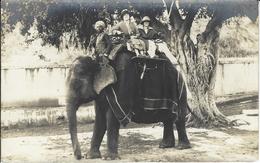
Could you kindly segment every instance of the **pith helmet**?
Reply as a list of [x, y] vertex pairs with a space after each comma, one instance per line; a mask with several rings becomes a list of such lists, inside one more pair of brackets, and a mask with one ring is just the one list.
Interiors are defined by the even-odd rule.
[[149, 17], [148, 16], [144, 16], [141, 22], [142, 23], [146, 22], [150, 22], [151, 21]]

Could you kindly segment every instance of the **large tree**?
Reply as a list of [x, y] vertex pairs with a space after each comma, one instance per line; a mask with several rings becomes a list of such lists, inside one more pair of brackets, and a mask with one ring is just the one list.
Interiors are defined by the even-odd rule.
[[[35, 21], [37, 23], [38, 37], [42, 39], [45, 44], [50, 44], [60, 48], [62, 44], [72, 44], [79, 48], [85, 49], [88, 43], [91, 34], [94, 32], [93, 25], [98, 19], [103, 19], [101, 12], [113, 13], [115, 9], [121, 10], [125, 8], [133, 7], [140, 12], [140, 16], [149, 15], [152, 19], [155, 29], [165, 33], [167, 42], [173, 53], [177, 58], [187, 82], [188, 87], [192, 95], [192, 100], [189, 102], [194, 113], [189, 115], [188, 124], [198, 126], [219, 126], [234, 125], [217, 109], [214, 97], [214, 92], [219, 55], [218, 49], [220, 30], [222, 26], [229, 18], [239, 16], [247, 16], [254, 22], [258, 15], [257, 5], [257, 0], [200, 0], [196, 1], [192, 0], [147, 0], [143, 1], [137, 0], [112, 0], [108, 1], [102, 0], [77, 0], [72, 2], [64, 0], [45, 0], [37, 1], [33, 0], [17, 1], [12, 0], [8, 1], [1, 1], [1, 13], [11, 13], [3, 19], [0, 24], [9, 24], [10, 31], [18, 21], [24, 25], [21, 31], [23, 35], [30, 35], [29, 29]], [[197, 41], [194, 43], [190, 36], [193, 22], [200, 17], [207, 17], [210, 19], [203, 32], [197, 34]], [[164, 18], [162, 22], [158, 20], [158, 15]], [[70, 37], [64, 37], [65, 34]]]
[[[219, 1], [207, 0], [201, 0], [199, 1], [175, 1], [169, 14], [169, 19], [170, 23], [173, 27], [172, 34], [172, 46], [175, 51], [175, 53], [179, 59], [179, 62], [185, 75], [188, 87], [192, 94], [192, 100], [190, 101], [194, 115], [190, 114], [188, 121], [188, 125], [203, 126], [219, 126], [234, 125], [234, 122], [228, 120], [217, 108], [214, 96], [214, 91], [216, 79], [216, 75], [219, 57], [219, 51], [218, 53], [220, 31], [222, 24], [226, 22], [229, 18], [237, 16], [248, 16], [252, 21], [256, 21], [257, 16], [258, 16], [257, 1], [253, 0], [239, 0], [235, 1], [225, 0]], [[191, 40], [190, 33], [193, 21], [197, 18], [202, 16], [206, 16], [210, 18], [207, 25], [202, 33], [198, 33], [197, 37], [196, 44]]]

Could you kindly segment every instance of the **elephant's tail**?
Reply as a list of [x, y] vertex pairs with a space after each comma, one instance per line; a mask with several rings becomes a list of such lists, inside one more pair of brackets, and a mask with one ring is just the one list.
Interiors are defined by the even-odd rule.
[[177, 74], [177, 78], [178, 90], [179, 101], [180, 100], [183, 98], [184, 98], [186, 103], [187, 103], [187, 108], [192, 115], [197, 119], [201, 120], [201, 118], [194, 113], [189, 106], [187, 100], [187, 86], [183, 77], [181, 73], [178, 70]]
[[191, 110], [190, 106], [187, 104], [187, 108], [192, 115], [196, 117], [195, 113]]
[[194, 113], [191, 109], [187, 103], [187, 108], [192, 115], [197, 119], [201, 121], [202, 121], [202, 119]]

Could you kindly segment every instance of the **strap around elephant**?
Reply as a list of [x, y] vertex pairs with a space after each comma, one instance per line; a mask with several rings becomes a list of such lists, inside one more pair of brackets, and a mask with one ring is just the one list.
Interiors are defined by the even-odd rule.
[[113, 112], [115, 116], [122, 125], [125, 126], [130, 122], [131, 122], [132, 113], [130, 111], [126, 112], [126, 109], [122, 107], [122, 106], [119, 101], [116, 93], [113, 87], [111, 86], [106, 89], [106, 98], [110, 107]]

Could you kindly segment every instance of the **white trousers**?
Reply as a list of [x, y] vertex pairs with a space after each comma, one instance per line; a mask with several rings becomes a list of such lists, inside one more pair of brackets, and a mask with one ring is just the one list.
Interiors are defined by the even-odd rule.
[[174, 64], [178, 64], [177, 59], [173, 56], [166, 43], [164, 42], [160, 43], [157, 43], [158, 47], [158, 51], [162, 52], [167, 56], [165, 57], [169, 58], [170, 61]]

